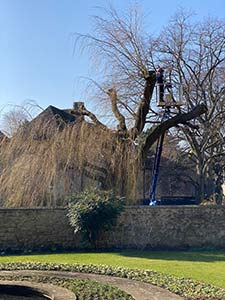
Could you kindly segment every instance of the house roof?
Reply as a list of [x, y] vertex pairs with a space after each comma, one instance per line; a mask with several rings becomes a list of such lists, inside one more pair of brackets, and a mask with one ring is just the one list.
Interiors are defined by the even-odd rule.
[[50, 105], [34, 119], [30, 122], [33, 123], [38, 121], [45, 122], [43, 123], [48, 122], [51, 120], [53, 121], [53, 120], [57, 122], [57, 123], [62, 121], [66, 123], [69, 123], [74, 122], [78, 119], [75, 116], [69, 113]]
[[66, 124], [72, 124], [80, 121], [80, 120], [79, 116], [76, 116], [50, 105], [43, 111], [31, 121], [26, 123], [25, 125], [20, 128], [20, 133], [27, 135], [31, 135], [36, 139], [51, 137], [55, 130], [62, 130]]

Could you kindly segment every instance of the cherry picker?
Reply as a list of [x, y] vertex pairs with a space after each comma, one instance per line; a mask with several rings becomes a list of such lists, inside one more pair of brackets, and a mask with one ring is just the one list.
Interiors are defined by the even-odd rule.
[[[175, 86], [170, 82], [164, 81], [164, 70], [159, 66], [156, 71], [156, 96], [157, 106], [163, 110], [163, 116], [160, 123], [162, 123], [170, 118], [171, 109], [178, 109], [179, 112], [182, 105], [183, 105], [182, 100], [182, 88], [181, 84]], [[165, 135], [165, 133], [158, 138], [156, 148], [152, 173], [152, 179], [149, 196], [149, 205], [157, 205], [156, 196], [156, 191], [157, 183], [159, 172], [160, 162], [163, 148], [163, 144]]]

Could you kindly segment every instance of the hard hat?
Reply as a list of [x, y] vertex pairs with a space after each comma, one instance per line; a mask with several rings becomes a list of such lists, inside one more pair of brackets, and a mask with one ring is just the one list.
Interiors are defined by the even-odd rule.
[[158, 65], [157, 71], [160, 72], [164, 72], [163, 68], [162, 68], [159, 66]]

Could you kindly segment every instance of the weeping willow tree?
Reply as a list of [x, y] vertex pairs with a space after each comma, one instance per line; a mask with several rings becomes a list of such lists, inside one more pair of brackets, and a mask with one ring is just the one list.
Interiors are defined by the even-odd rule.
[[134, 201], [136, 182], [139, 160], [134, 144], [129, 140], [121, 143], [120, 136], [115, 132], [82, 120], [78, 122], [64, 122], [59, 115], [56, 114], [43, 123], [43, 118], [37, 117], [35, 121], [21, 127], [11, 139], [6, 140], [2, 140], [0, 150], [1, 165], [0, 168], [0, 193], [3, 206], [62, 206], [66, 205], [67, 197], [76, 192], [82, 191], [86, 187], [95, 185], [103, 189], [108, 189], [113, 188], [122, 195], [126, 195], [131, 202]]
[[[107, 18], [95, 17], [95, 23], [94, 34], [76, 34], [76, 46], [80, 45], [82, 49], [89, 50], [95, 65], [99, 67], [98, 72], [103, 75], [98, 82], [91, 80], [99, 92], [96, 96], [100, 101], [98, 106], [105, 106], [114, 120], [115, 128], [109, 127], [82, 104], [75, 110], [68, 111], [68, 115], [83, 116], [79, 121], [66, 122], [60, 112], [45, 122], [40, 118], [22, 126], [13, 136], [9, 142], [2, 143], [0, 148], [1, 154], [0, 198], [5, 206], [54, 206], [66, 204], [66, 196], [83, 189], [94, 182], [105, 189], [114, 188], [120, 194], [126, 196], [128, 203], [137, 203], [137, 188], [140, 168], [150, 148], [161, 135], [174, 126], [191, 126], [190, 121], [206, 113], [206, 106], [200, 102], [195, 105], [186, 107], [175, 114], [169, 119], [159, 123], [160, 115], [153, 100], [153, 93], [156, 79], [154, 67], [164, 60], [156, 54], [156, 50], [159, 44], [156, 38], [152, 38], [145, 34], [142, 28], [142, 20], [141, 16], [136, 8], [132, 9], [129, 14], [121, 17], [115, 9], [111, 8], [106, 11]], [[155, 124], [142, 141], [141, 145], [137, 146], [136, 141], [150, 124]], [[93, 92], [93, 87], [88, 86]]]

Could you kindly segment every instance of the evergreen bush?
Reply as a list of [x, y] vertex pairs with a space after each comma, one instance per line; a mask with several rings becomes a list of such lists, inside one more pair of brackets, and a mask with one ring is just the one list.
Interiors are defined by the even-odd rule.
[[80, 194], [71, 196], [69, 200], [69, 207], [67, 216], [69, 217], [69, 221], [74, 230], [75, 233], [79, 232], [82, 233], [83, 240], [88, 242], [96, 248], [96, 243], [100, 235], [103, 231], [110, 230], [116, 223], [117, 218], [123, 210], [124, 204], [122, 197], [117, 197], [114, 192], [110, 191], [106, 191], [95, 189], [89, 189], [80, 193]]

